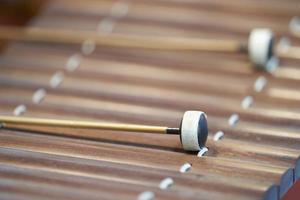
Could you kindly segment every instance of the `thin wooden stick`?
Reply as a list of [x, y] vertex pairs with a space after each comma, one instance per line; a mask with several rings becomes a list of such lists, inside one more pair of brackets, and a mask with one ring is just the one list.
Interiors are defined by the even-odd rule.
[[245, 48], [245, 45], [238, 41], [234, 40], [203, 39], [195, 38], [185, 38], [169, 37], [149, 36], [128, 35], [120, 34], [107, 34], [90, 31], [59, 30], [46, 28], [23, 28], [4, 26], [0, 26], [0, 39], [5, 40], [18, 40], [22, 41], [45, 42], [49, 42], [73, 44], [81, 44], [87, 39], [94, 41], [96, 45], [100, 45], [117, 47], [150, 49], [161, 50], [184, 50], [207, 51], [230, 52], [239, 52]]
[[22, 117], [6, 116], [0, 116], [0, 122], [2, 122], [4, 127], [8, 124], [20, 124], [25, 125], [48, 126], [62, 127], [75, 128], [89, 128], [94, 129], [113, 130], [122, 131], [137, 132], [160, 133], [166, 133], [168, 128], [169, 127], [157, 126], [149, 126], [143, 125], [125, 124], [113, 123], [97, 122], [87, 121], [65, 120], [56, 119], [36, 118]]

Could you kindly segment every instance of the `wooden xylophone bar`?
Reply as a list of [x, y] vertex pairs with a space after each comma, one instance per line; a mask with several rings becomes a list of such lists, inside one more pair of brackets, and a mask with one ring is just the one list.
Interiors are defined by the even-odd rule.
[[[179, 137], [114, 131], [17, 125], [9, 126], [0, 130], [0, 197], [4, 199], [151, 199], [262, 199], [267, 189], [273, 184], [279, 185], [282, 197], [287, 186], [280, 183], [281, 176], [290, 167], [294, 168], [299, 155], [300, 125], [299, 55], [296, 50], [281, 59], [279, 67], [272, 73], [257, 71], [252, 67], [246, 55], [238, 53], [182, 51], [116, 48], [98, 45], [88, 36], [82, 44], [19, 41], [11, 42], [0, 54], [0, 114], [32, 117], [83, 120], [151, 125], [155, 124], [172, 127], [179, 125], [184, 110], [195, 109], [203, 110], [208, 114], [209, 134], [207, 143], [208, 151], [197, 154], [182, 151]], [[299, 12], [294, 0], [282, 2], [278, 0], [244, 1], [227, 0], [223, 2], [211, 1], [173, 1], [169, 0], [141, 1], [95, 1], [91, 0], [59, 1], [52, 0], [48, 2], [37, 17], [32, 20], [28, 28], [48, 28], [53, 30], [82, 31], [92, 31], [107, 34], [113, 33], [126, 35], [188, 37], [246, 41], [250, 30], [255, 27], [271, 27], [276, 35], [276, 42], [282, 36], [288, 36], [296, 47], [300, 41], [288, 29], [289, 20]]]

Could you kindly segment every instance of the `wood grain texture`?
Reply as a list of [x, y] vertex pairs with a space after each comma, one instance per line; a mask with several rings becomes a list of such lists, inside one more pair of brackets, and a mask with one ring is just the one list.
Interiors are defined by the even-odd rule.
[[[179, 136], [50, 127], [12, 125], [0, 130], [0, 199], [136, 199], [143, 191], [152, 191], [157, 199], [262, 199], [264, 193], [270, 185], [279, 183], [282, 174], [293, 165], [299, 155], [300, 145], [300, 118], [299, 61], [296, 54], [284, 55], [280, 60], [280, 67], [271, 74], [255, 70], [251, 65], [246, 54], [240, 53], [181, 51], [163, 51], [106, 47], [98, 45], [89, 53], [82, 51], [84, 45], [35, 42], [12, 42], [0, 55], [0, 114], [13, 115], [17, 106], [22, 105], [27, 109], [21, 115], [32, 117], [101, 121], [177, 127], [185, 110], [203, 110], [208, 114], [209, 135], [207, 143], [208, 151], [203, 157], [182, 151]], [[106, 34], [112, 33], [129, 35], [237, 40], [245, 43], [252, 27], [270, 27], [274, 31], [276, 45], [282, 35], [289, 37], [293, 45], [299, 45], [299, 41], [288, 29], [289, 19], [298, 14], [297, 1], [263, 0], [227, 0], [223, 2], [207, 0], [157, 0], [153, 1], [137, 0], [126, 1], [108, 0], [73, 0], [50, 0], [36, 17], [26, 27], [62, 30], [101, 31]], [[256, 91], [254, 85], [258, 78], [264, 76], [266, 84], [261, 91]], [[161, 181], [168, 177], [173, 179], [173, 184], [165, 190], [159, 188]], [[79, 55], [76, 66], [73, 71], [66, 67], [73, 55]], [[46, 92], [39, 102], [33, 101], [34, 95], [40, 88]], [[64, 76], [61, 82], [53, 86], [51, 81], [58, 72]], [[249, 95], [254, 101], [246, 109], [242, 105], [242, 100]], [[235, 125], [230, 125], [228, 121], [232, 114], [237, 114], [239, 118]], [[185, 162], [191, 164], [190, 170], [185, 173], [178, 171]], [[223, 131], [224, 137], [216, 141], [214, 136], [217, 131]]]

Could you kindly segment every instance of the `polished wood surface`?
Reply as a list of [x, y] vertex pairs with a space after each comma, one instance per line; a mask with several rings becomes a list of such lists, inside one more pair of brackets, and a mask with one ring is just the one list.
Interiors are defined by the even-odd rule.
[[[255, 70], [244, 53], [181, 51], [128, 48], [119, 48], [97, 45], [87, 36], [82, 44], [69, 44], [46, 42], [12, 41], [3, 51], [0, 58], [0, 114], [72, 120], [91, 120], [106, 123], [124, 123], [177, 127], [185, 110], [203, 110], [208, 114], [209, 134], [207, 143], [208, 151], [202, 157], [183, 151], [178, 136], [160, 134], [138, 133], [54, 127], [32, 126], [16, 125], [0, 130], [0, 199], [136, 199], [144, 191], [152, 191], [157, 199], [261, 199], [269, 186], [279, 183], [281, 175], [294, 164], [300, 153], [300, 87], [299, 54], [288, 54], [280, 59], [280, 66], [272, 74]], [[257, 27], [268, 27], [273, 29], [277, 43], [282, 35], [288, 37], [294, 46], [300, 45], [299, 39], [289, 31], [289, 20], [299, 13], [298, 1], [292, 0], [287, 1], [273, 0], [218, 1], [204, 0], [198, 1], [164, 0], [146, 1], [142, 0], [122, 1], [107, 0], [103, 1], [90, 0], [84, 1], [51, 0], [25, 28], [48, 28], [52, 30], [83, 31], [105, 34], [135, 35], [145, 37], [169, 37], [235, 40], [246, 42], [251, 29]], [[159, 188], [161, 181], [169, 177], [174, 183], [167, 189]], [[191, 163], [191, 169], [183, 174], [179, 171], [184, 163]], [[215, 141], [215, 135], [219, 130], [225, 134], [221, 139]], [[252, 96], [250, 104], [244, 101], [247, 96]], [[239, 121], [231, 122], [233, 114], [237, 116]]]

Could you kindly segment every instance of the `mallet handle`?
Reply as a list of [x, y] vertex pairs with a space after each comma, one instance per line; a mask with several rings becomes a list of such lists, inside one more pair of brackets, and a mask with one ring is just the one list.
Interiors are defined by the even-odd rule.
[[116, 47], [133, 48], [153, 49], [158, 50], [183, 50], [206, 51], [231, 52], [238, 52], [244, 50], [244, 44], [236, 40], [230, 40], [195, 38], [164, 37], [158, 36], [142, 36], [136, 35], [114, 34], [108, 34], [98, 33], [94, 31], [79, 31], [43, 28], [23, 28], [4, 26], [0, 26], [0, 39], [7, 40], [35, 41], [38, 42], [51, 42], [73, 44], [80, 44], [87, 39], [94, 41], [96, 45], [103, 45]]
[[45, 126], [63, 127], [72, 128], [84, 128], [97, 129], [110, 130], [123, 131], [136, 132], [161, 133], [167, 133], [167, 131], [168, 127], [158, 126], [137, 125], [131, 124], [110, 123], [102, 122], [85, 121], [67, 120], [54, 119], [38, 118], [22, 117], [6, 116], [0, 115], [0, 123], [2, 123], [2, 126], [5, 127], [10, 124], [26, 125]]

